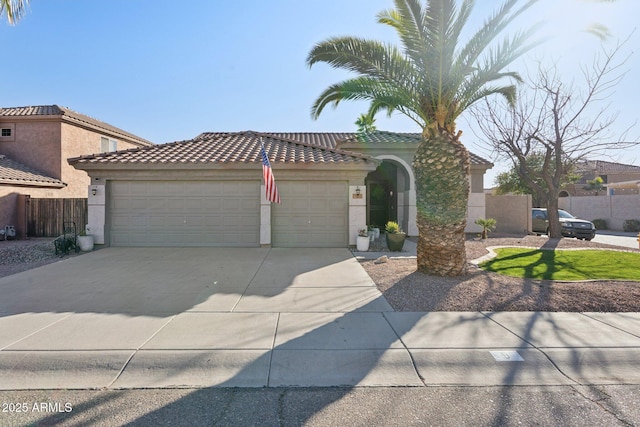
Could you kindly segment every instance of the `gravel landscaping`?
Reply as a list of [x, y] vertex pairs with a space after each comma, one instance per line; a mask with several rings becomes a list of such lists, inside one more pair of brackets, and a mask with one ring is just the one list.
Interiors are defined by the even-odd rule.
[[[396, 311], [551, 311], [574, 312], [640, 312], [640, 283], [623, 281], [559, 282], [516, 278], [483, 271], [471, 265], [467, 276], [452, 278], [431, 276], [416, 272], [416, 259], [390, 259], [387, 263], [376, 264], [371, 260], [360, 260], [361, 264]], [[574, 239], [551, 240], [545, 237], [494, 235], [488, 239], [468, 238], [466, 244], [467, 260], [471, 261], [487, 254], [486, 246], [522, 246], [538, 248], [576, 248], [615, 249], [640, 252], [636, 250]]]
[[55, 254], [55, 250], [53, 242], [54, 238], [34, 238], [27, 240], [14, 240], [0, 241], [0, 278], [55, 262], [70, 256], [77, 256], [78, 254], [72, 252], [63, 257]]

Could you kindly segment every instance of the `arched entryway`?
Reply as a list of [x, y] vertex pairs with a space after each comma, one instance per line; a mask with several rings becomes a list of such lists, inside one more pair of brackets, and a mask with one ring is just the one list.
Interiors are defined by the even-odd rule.
[[410, 175], [405, 165], [401, 161], [390, 158], [381, 158], [382, 162], [375, 171], [369, 173], [364, 181], [367, 187], [367, 224], [379, 227], [383, 230], [387, 221], [397, 221], [401, 228], [407, 232], [410, 228], [410, 210], [411, 200], [410, 193], [412, 184]]

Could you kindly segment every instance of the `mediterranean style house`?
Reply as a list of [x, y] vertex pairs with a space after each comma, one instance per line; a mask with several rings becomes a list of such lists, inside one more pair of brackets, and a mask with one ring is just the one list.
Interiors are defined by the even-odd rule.
[[150, 142], [106, 123], [57, 105], [0, 108], [0, 228], [10, 225], [17, 225], [23, 222], [18, 216], [20, 209], [18, 198], [25, 195], [35, 198], [86, 198], [90, 177], [83, 171], [72, 167], [67, 163], [68, 158], [89, 154], [152, 146]]
[[[355, 243], [358, 228], [367, 225], [383, 226], [389, 220], [396, 220], [409, 235], [417, 235], [415, 179], [411, 163], [420, 139], [420, 134], [395, 133], [379, 131], [364, 135], [352, 133], [264, 133], [248, 131], [231, 133], [206, 132], [190, 140], [71, 158], [68, 163], [92, 177], [88, 205], [89, 225], [97, 244], [116, 246], [256, 246], [293, 247], [344, 247]], [[494, 165], [472, 153], [467, 232], [479, 232], [474, 220], [485, 216], [484, 173]], [[281, 198], [280, 205], [266, 200], [262, 175], [261, 145], [271, 164]]]

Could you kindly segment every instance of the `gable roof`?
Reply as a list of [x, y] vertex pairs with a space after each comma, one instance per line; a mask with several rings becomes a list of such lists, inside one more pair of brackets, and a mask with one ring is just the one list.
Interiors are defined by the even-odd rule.
[[228, 133], [204, 133], [191, 140], [181, 141], [108, 153], [96, 154], [68, 159], [69, 164], [181, 164], [234, 163], [261, 164], [260, 142], [264, 143], [266, 153], [271, 163], [318, 164], [335, 164], [377, 162], [372, 156], [344, 151], [339, 149], [322, 147], [297, 140], [280, 137], [276, 134], [268, 134], [251, 131]]
[[66, 122], [80, 126], [101, 130], [128, 140], [143, 146], [153, 145], [153, 143], [109, 124], [83, 114], [74, 111], [68, 108], [55, 105], [45, 105], [43, 106], [32, 106], [18, 107], [0, 108], [0, 118], [22, 118], [57, 117]]
[[4, 155], [0, 155], [0, 185], [12, 185], [21, 186], [62, 188], [66, 186], [62, 181], [48, 176], [43, 173], [16, 161], [8, 158]]

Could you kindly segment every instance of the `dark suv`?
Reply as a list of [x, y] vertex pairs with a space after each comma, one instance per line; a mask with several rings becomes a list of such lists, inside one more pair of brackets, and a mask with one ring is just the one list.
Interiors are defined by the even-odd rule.
[[[580, 219], [563, 210], [559, 209], [558, 212], [562, 236], [567, 237], [574, 237], [580, 239], [592, 240], [595, 236], [596, 232], [596, 228], [592, 222]], [[548, 216], [546, 208], [534, 208], [532, 211], [532, 229], [534, 233], [541, 234], [548, 234], [549, 224]]]

